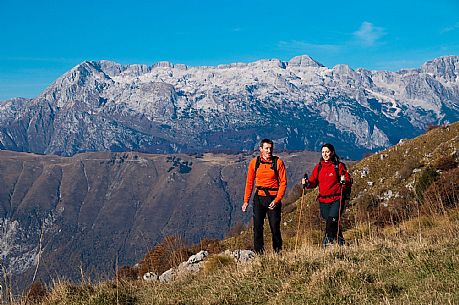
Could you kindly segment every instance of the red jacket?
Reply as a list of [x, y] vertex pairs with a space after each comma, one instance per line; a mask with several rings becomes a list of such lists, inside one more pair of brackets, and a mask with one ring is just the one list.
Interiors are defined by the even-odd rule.
[[[336, 177], [336, 172], [334, 163], [330, 161], [328, 162], [320, 161], [321, 165], [320, 173], [318, 173], [319, 164], [316, 165], [313, 170], [311, 175], [308, 180], [309, 182], [307, 188], [311, 189], [319, 186], [319, 194], [318, 198], [319, 202], [324, 203], [331, 203], [335, 201], [340, 200], [341, 190], [341, 185], [339, 182], [339, 178]], [[349, 174], [346, 170], [344, 165], [340, 161], [338, 168], [339, 176], [345, 175], [346, 180], [346, 184], [350, 184], [350, 178]]]

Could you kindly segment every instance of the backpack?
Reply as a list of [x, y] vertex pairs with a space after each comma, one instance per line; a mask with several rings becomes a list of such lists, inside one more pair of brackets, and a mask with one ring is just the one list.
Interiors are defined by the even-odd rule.
[[[342, 198], [345, 202], [346, 201], [350, 200], [353, 181], [352, 177], [350, 177], [350, 182], [346, 184], [343, 187], [342, 194]], [[336, 162], [335, 164], [334, 162], [334, 166], [336, 174], [337, 181], [339, 184], [340, 180], [339, 169], [339, 164], [341, 163], [343, 166], [345, 171], [347, 171], [346, 165], [342, 162]], [[318, 170], [317, 177], [319, 177], [320, 169], [321, 171], [322, 165], [320, 161], [318, 165]], [[348, 172], [349, 176], [351, 175]]]

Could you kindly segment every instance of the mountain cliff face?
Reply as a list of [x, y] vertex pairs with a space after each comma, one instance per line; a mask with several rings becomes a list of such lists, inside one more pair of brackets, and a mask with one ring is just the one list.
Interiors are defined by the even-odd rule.
[[[77, 279], [81, 277], [80, 266], [87, 275], [100, 276], [112, 274], [114, 260], [118, 259], [120, 265], [132, 264], [142, 258], [149, 249], [168, 235], [178, 236], [191, 243], [197, 242], [204, 238], [222, 238], [233, 225], [249, 222], [252, 212], [245, 213], [241, 212], [247, 165], [252, 156], [215, 154], [195, 155], [154, 155], [138, 153], [108, 153], [104, 152], [79, 154], [69, 158], [49, 155], [43, 156], [33, 154], [2, 151], [0, 155], [0, 248], [0, 256], [20, 288], [29, 285], [38, 257], [41, 231], [43, 233], [42, 250], [39, 275], [43, 279], [62, 277]], [[319, 155], [315, 153], [280, 154], [288, 169], [288, 179], [291, 186], [297, 183], [306, 169], [310, 172]]]
[[250, 63], [239, 63], [209, 67], [188, 67], [184, 65], [161, 62], [153, 66], [139, 65], [122, 65], [109, 61], [83, 62], [58, 79], [40, 95], [33, 99], [13, 99], [0, 103], [0, 149], [5, 149], [67, 156], [86, 151], [140, 151], [156, 153], [219, 151], [252, 151], [260, 139], [266, 137], [274, 139], [277, 149], [300, 150], [317, 150], [323, 142], [333, 142], [344, 157], [360, 158], [364, 153], [381, 149], [396, 143], [402, 138], [414, 137], [426, 129], [427, 125], [458, 121], [459, 117], [459, 56], [441, 57], [426, 63], [418, 69], [402, 70], [398, 72], [355, 70], [346, 65], [338, 65], [332, 68], [325, 67], [308, 56], [298, 56], [285, 63], [279, 60], [262, 60]]

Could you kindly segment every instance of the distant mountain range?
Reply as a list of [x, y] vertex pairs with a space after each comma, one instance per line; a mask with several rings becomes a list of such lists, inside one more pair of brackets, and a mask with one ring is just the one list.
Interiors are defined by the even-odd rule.
[[262, 137], [274, 138], [277, 149], [296, 150], [318, 150], [323, 142], [333, 142], [344, 157], [359, 158], [365, 153], [382, 149], [396, 143], [402, 138], [410, 138], [420, 134], [431, 124], [436, 125], [459, 120], [459, 56], [441, 57], [425, 63], [418, 69], [405, 69], [398, 72], [355, 70], [346, 65], [338, 65], [332, 68], [325, 67], [305, 54], [285, 62], [276, 59], [207, 67], [188, 67], [184, 65], [161, 62], [154, 65], [121, 65], [110, 61], [83, 62], [59, 78], [40, 95], [32, 99], [15, 98], [0, 103], [0, 149], [68, 156], [81, 152], [96, 151], [138, 151], [154, 153], [172, 153], [252, 151]]

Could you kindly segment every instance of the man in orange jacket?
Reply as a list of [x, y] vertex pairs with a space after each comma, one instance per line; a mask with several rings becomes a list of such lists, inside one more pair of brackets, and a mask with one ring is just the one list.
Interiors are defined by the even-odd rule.
[[282, 241], [280, 229], [281, 217], [281, 200], [285, 193], [287, 183], [285, 166], [282, 160], [273, 155], [273, 142], [268, 139], [263, 139], [260, 144], [260, 156], [251, 160], [249, 164], [246, 182], [244, 200], [241, 211], [246, 212], [247, 208], [252, 192], [254, 181], [256, 188], [253, 200], [253, 218], [254, 248], [255, 252], [261, 254], [264, 252], [264, 245], [263, 232], [264, 220], [267, 214], [272, 237], [272, 245], [275, 252], [282, 251]]

